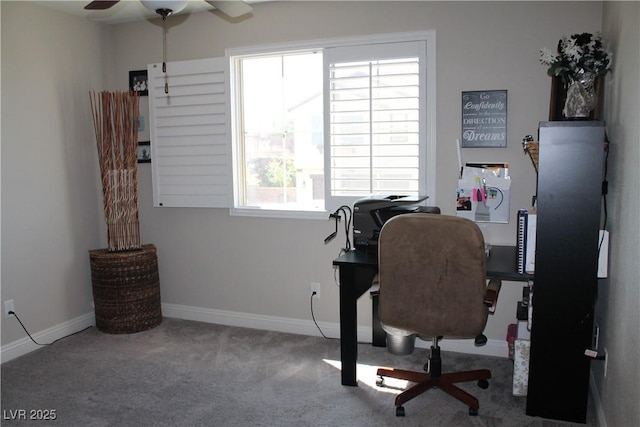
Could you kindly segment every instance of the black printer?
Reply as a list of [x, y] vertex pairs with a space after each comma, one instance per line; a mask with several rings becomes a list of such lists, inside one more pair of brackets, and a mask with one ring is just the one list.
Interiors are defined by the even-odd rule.
[[394, 216], [406, 213], [440, 213], [440, 208], [420, 205], [428, 197], [418, 197], [391, 195], [386, 196], [374, 195], [357, 200], [354, 204], [353, 215], [353, 236], [354, 246], [356, 250], [367, 251], [373, 253], [377, 253], [378, 245], [378, 239], [380, 231], [385, 222]]

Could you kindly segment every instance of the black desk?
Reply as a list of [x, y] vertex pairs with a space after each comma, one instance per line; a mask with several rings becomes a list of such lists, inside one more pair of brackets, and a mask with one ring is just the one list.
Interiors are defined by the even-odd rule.
[[[357, 299], [370, 289], [372, 281], [378, 269], [378, 259], [376, 254], [372, 254], [361, 251], [351, 251], [342, 255], [333, 261], [333, 265], [339, 266], [340, 300], [340, 328], [342, 379], [342, 385], [357, 386], [356, 372], [357, 352]], [[533, 280], [533, 275], [517, 273], [516, 250], [514, 246], [492, 246], [490, 255], [486, 262], [487, 277], [510, 281], [526, 281]], [[373, 341], [374, 345], [384, 346], [385, 335], [377, 319], [377, 304], [374, 304]]]

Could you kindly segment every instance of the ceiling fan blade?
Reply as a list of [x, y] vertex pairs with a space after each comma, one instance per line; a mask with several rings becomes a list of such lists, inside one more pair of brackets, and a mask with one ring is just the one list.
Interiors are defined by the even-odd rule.
[[221, 12], [230, 17], [233, 18], [239, 17], [251, 12], [253, 9], [252, 7], [243, 1], [237, 0], [205, 0], [210, 4]]
[[86, 10], [105, 10], [110, 8], [119, 2], [119, 0], [112, 1], [102, 0], [95, 0], [88, 4], [83, 8]]

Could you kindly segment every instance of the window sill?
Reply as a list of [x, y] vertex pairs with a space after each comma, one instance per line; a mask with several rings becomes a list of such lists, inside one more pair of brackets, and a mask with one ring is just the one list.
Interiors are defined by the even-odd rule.
[[327, 220], [329, 213], [326, 211], [306, 211], [284, 210], [274, 210], [255, 208], [250, 208], [237, 207], [233, 208], [230, 208], [230, 215], [235, 216], [258, 217], [269, 218], [306, 219], [318, 219]]

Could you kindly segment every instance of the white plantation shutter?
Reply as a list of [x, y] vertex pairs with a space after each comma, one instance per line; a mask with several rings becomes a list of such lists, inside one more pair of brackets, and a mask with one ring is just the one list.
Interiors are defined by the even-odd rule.
[[434, 184], [427, 185], [427, 164], [432, 162], [433, 150], [429, 149], [430, 127], [427, 112], [427, 41], [402, 41], [394, 43], [384, 43], [330, 48], [325, 50], [326, 83], [325, 104], [327, 119], [325, 130], [328, 141], [327, 171], [329, 176], [327, 187], [327, 209], [370, 194], [427, 195], [433, 197], [429, 192]]
[[[227, 130], [226, 62], [225, 58], [173, 62], [167, 63], [167, 76], [163, 73], [161, 64], [148, 64], [150, 131], [152, 147], [153, 201], [155, 207], [232, 207], [232, 187], [229, 140]], [[168, 82], [169, 94], [165, 94], [165, 81]]]

